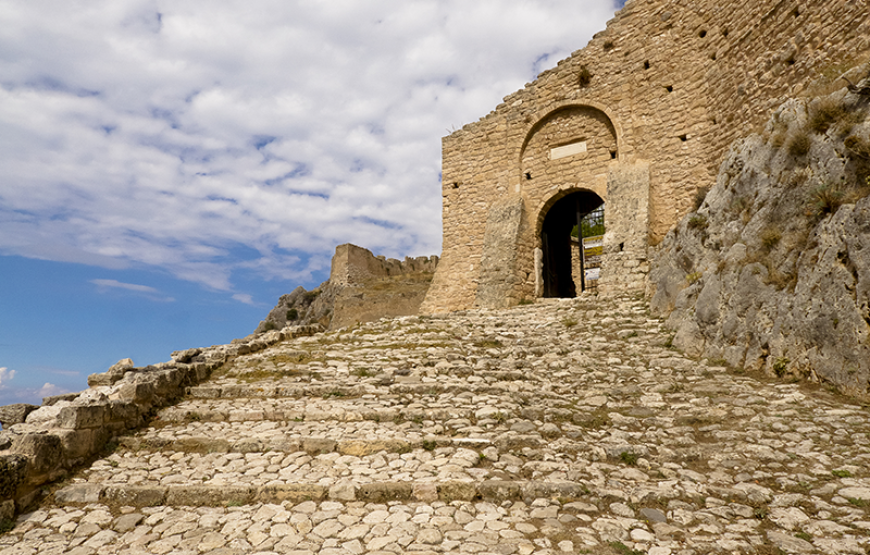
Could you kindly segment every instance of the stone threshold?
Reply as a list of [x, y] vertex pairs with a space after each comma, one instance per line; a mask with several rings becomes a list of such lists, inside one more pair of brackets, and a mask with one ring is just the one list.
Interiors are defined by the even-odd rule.
[[508, 481], [493, 480], [480, 482], [378, 482], [363, 484], [341, 483], [329, 486], [304, 483], [256, 486], [238, 485], [185, 485], [151, 486], [109, 485], [85, 483], [69, 485], [54, 492], [54, 502], [62, 505], [102, 503], [136, 507], [163, 506], [229, 506], [272, 503], [332, 500], [346, 502], [360, 501], [378, 503], [393, 501], [443, 502], [464, 501], [487, 501], [495, 503], [519, 500], [530, 503], [539, 498], [557, 498], [565, 502], [585, 499], [592, 494], [584, 484], [574, 482]]

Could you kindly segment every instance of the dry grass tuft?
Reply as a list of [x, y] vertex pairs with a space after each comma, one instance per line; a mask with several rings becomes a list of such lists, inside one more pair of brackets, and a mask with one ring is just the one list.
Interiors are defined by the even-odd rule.
[[800, 129], [795, 131], [787, 141], [786, 146], [788, 153], [796, 158], [804, 156], [809, 152], [811, 145], [811, 139], [809, 134], [805, 129]]
[[836, 123], [845, 119], [848, 115], [850, 111], [846, 108], [840, 100], [830, 97], [824, 97], [815, 102], [811, 103], [809, 110], [809, 127], [815, 133], [825, 133]]

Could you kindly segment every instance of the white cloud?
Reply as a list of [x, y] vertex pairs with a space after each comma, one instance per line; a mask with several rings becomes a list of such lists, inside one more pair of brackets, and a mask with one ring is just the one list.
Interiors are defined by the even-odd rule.
[[2, 387], [4, 383], [10, 381], [15, 377], [16, 371], [14, 370], [10, 370], [6, 367], [0, 367], [0, 387]]
[[68, 390], [53, 384], [46, 382], [37, 392], [38, 396], [42, 397], [46, 397], [63, 394], [68, 392]]
[[90, 282], [102, 287], [118, 288], [136, 292], [153, 293], [157, 293], [157, 290], [153, 287], [141, 285], [125, 283], [110, 279], [94, 279]]
[[126, 283], [111, 279], [94, 279], [89, 282], [97, 285], [100, 290], [105, 291], [111, 289], [118, 289], [140, 294], [152, 300], [163, 302], [172, 302], [176, 299], [162, 295], [159, 290], [149, 286]]
[[[46, 382], [40, 387], [11, 387], [3, 383], [3, 375], [5, 368], [0, 368], [0, 405], [19, 403], [39, 404], [44, 397], [52, 396], [70, 392], [72, 390]], [[12, 379], [10, 375], [8, 379]]]
[[233, 299], [245, 304], [254, 305], [254, 303], [251, 294], [236, 294], [232, 295]]
[[435, 254], [440, 251], [440, 138], [450, 129], [477, 119], [544, 69], [579, 47], [610, 18], [616, 6], [607, 0], [546, 0], [526, 2], [439, 0], [389, 0], [312, 2], [267, 0], [231, 1], [96, 0], [87, 4], [26, 2], [4, 4], [0, 36], [0, 253], [118, 268], [148, 264], [216, 290], [232, 291], [234, 273], [256, 271], [266, 276], [303, 281], [327, 267], [334, 245], [351, 241], [388, 256]]

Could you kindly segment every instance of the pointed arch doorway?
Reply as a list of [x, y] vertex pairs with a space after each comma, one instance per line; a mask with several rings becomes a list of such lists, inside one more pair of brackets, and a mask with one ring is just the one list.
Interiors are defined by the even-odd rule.
[[[543, 255], [542, 273], [543, 297], [573, 298], [583, 291], [592, 288], [593, 277], [597, 282], [597, 272], [590, 267], [594, 262], [588, 254], [600, 249], [595, 242], [588, 240], [604, 234], [603, 218], [604, 200], [596, 193], [586, 190], [579, 190], [557, 199], [546, 212], [540, 231], [540, 242]], [[584, 249], [584, 238], [587, 242]]]

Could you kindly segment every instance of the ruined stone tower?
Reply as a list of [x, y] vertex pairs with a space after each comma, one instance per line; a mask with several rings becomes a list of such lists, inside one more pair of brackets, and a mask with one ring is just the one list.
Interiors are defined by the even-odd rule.
[[570, 271], [570, 230], [580, 217], [604, 203], [605, 230], [599, 289], [604, 292], [643, 290], [651, 250], [680, 218], [691, 210], [697, 190], [712, 183], [728, 144], [753, 130], [787, 97], [799, 95], [810, 82], [824, 76], [833, 81], [848, 65], [867, 56], [870, 39], [870, 10], [867, 0], [631, 0], [584, 48], [505, 99], [493, 112], [443, 139], [443, 254], [422, 312], [440, 312], [477, 306], [500, 307], [541, 296], [564, 296], [570, 288], [552, 286], [555, 281], [577, 280]]

